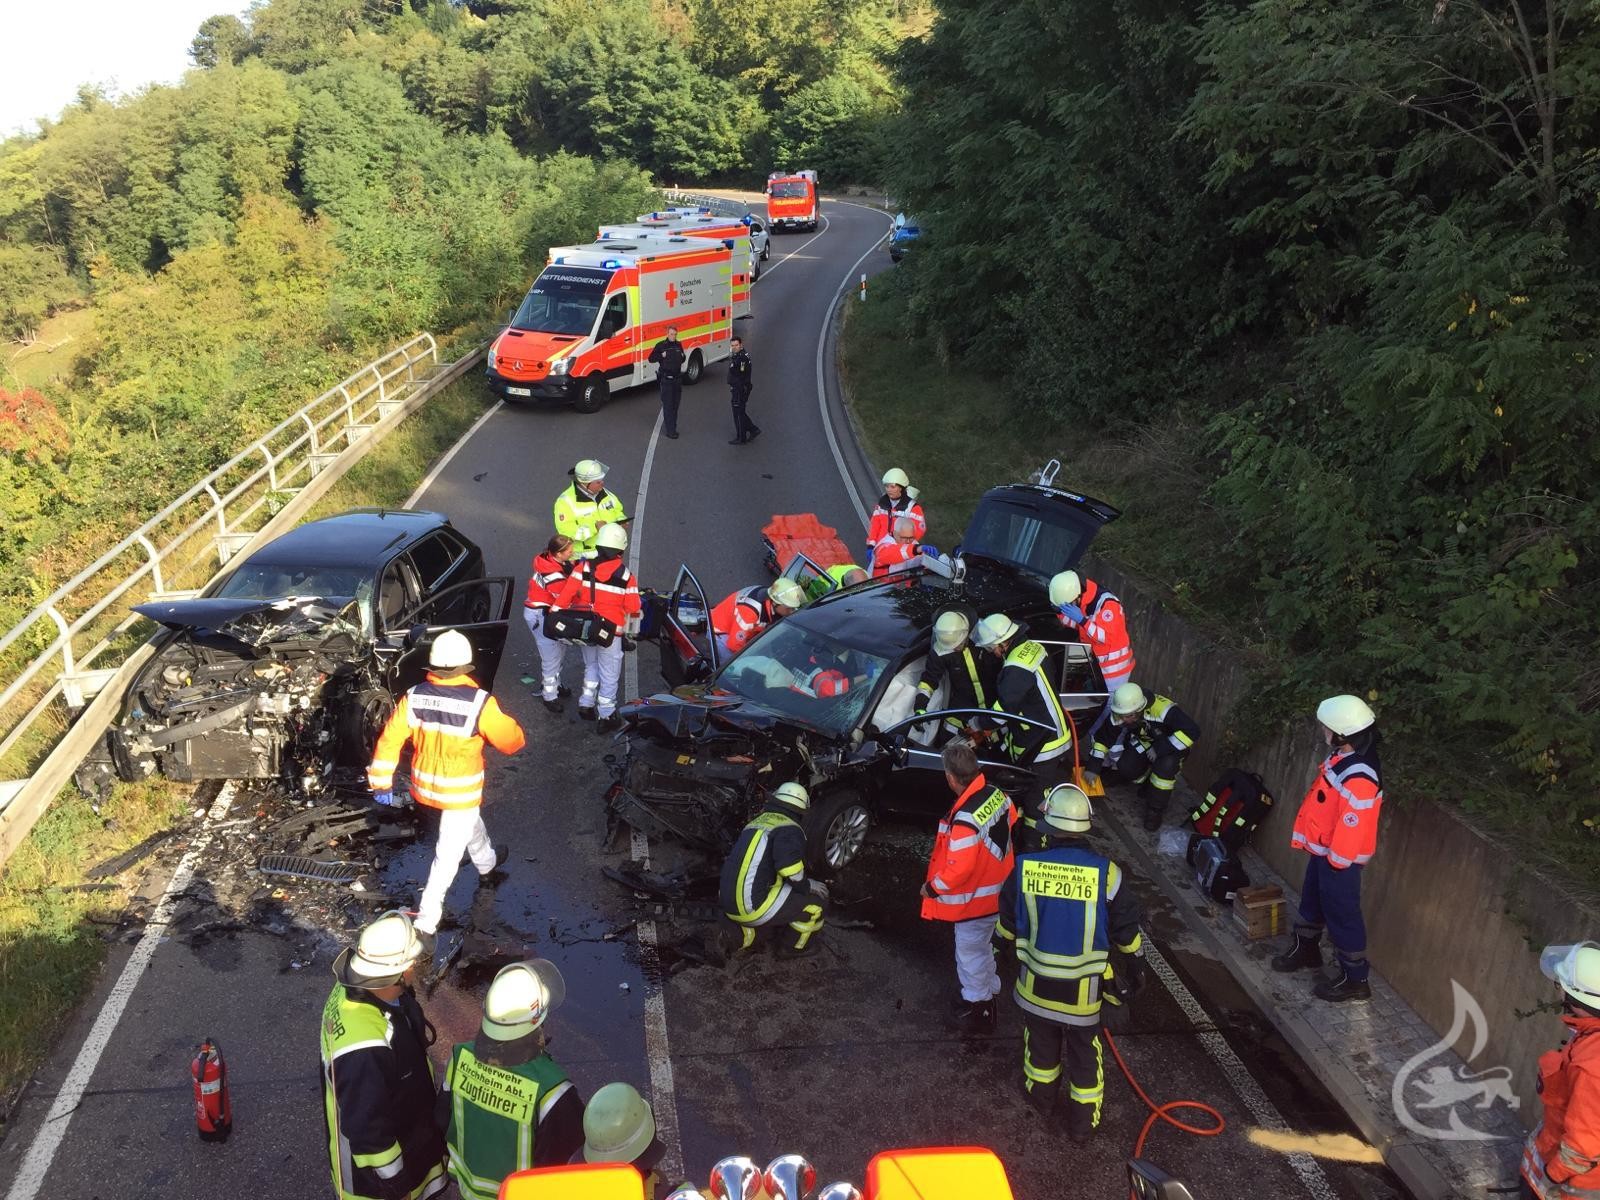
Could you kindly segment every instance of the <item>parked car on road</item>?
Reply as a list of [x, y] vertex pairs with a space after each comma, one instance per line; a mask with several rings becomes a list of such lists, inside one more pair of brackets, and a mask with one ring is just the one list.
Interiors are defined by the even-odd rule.
[[134, 610], [160, 625], [153, 654], [136, 674], [99, 752], [86, 761], [77, 778], [81, 787], [95, 793], [114, 777], [135, 781], [158, 773], [175, 780], [276, 779], [307, 795], [335, 787], [361, 788], [372, 746], [398, 695], [424, 677], [429, 646], [447, 628], [462, 631], [474, 645], [475, 678], [490, 688], [503, 652], [512, 600], [512, 578], [485, 576], [483, 552], [440, 513], [362, 508], [301, 525], [256, 551], [196, 597], [150, 602]]
[[888, 247], [891, 259], [896, 264], [900, 263], [911, 250], [921, 234], [920, 224], [914, 219], [901, 212], [896, 217], [890, 233]]

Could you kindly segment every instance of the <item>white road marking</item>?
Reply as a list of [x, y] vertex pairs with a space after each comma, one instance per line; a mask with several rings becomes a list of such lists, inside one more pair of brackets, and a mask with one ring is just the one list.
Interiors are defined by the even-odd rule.
[[224, 783], [193, 843], [180, 861], [125, 966], [107, 996], [84, 1043], [27, 1153], [7, 1195], [7, 1200], [33, 1200], [38, 1196], [73, 1115], [83, 1101], [95, 1070], [134, 991], [149, 966], [159, 943], [165, 938], [177, 900], [191, 882], [201, 856], [210, 843], [216, 825], [231, 804], [237, 788], [232, 781]]
[[785, 254], [775, 263], [768, 267], [763, 269], [761, 278], [765, 278], [778, 269], [801, 251], [828, 232], [830, 221], [825, 213], [821, 219], [821, 228], [810, 238]]
[[505, 406], [505, 400], [498, 400], [493, 406], [483, 413], [437, 462], [407, 499], [403, 507], [410, 509], [416, 504], [458, 453], [473, 437], [486, 422]]
[[[654, 920], [645, 919], [636, 924], [636, 932], [645, 987], [644, 1029], [653, 1111], [659, 1140], [665, 1151], [659, 1171], [672, 1184], [683, 1178], [682, 1154], [659, 953], [658, 933]], [[649, 482], [662, 430], [662, 417], [658, 412], [642, 467], [629, 535], [628, 567], [631, 573], [638, 575]], [[638, 696], [638, 657], [636, 653], [625, 656], [624, 678], [625, 696], [630, 698]], [[649, 866], [649, 840], [635, 829], [631, 839], [632, 858]]]
[[[1196, 1029], [1196, 1038], [1230, 1084], [1259, 1126], [1272, 1131], [1291, 1132], [1288, 1123], [1223, 1036], [1215, 1031], [1214, 1023], [1150, 939], [1144, 940], [1144, 960]], [[1303, 1152], [1294, 1152], [1284, 1156], [1309, 1195], [1319, 1200], [1337, 1200], [1337, 1194], [1316, 1159]]]

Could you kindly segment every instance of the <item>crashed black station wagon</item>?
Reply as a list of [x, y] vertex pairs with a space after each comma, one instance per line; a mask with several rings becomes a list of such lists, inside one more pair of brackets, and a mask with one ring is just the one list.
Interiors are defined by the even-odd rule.
[[[961, 544], [947, 561], [926, 560], [911, 570], [828, 593], [769, 628], [739, 655], [724, 663], [709, 628], [707, 598], [692, 571], [683, 567], [655, 622], [664, 676], [674, 690], [623, 705], [626, 751], [613, 760], [616, 779], [606, 796], [611, 815], [649, 835], [675, 838], [708, 852], [723, 852], [769, 788], [799, 778], [812, 792], [806, 830], [813, 867], [839, 869], [857, 856], [873, 822], [884, 815], [936, 820], [950, 805], [938, 752], [944, 695], [936, 693], [924, 718], [912, 710], [937, 615], [954, 607], [973, 619], [1002, 610], [1049, 649], [1049, 667], [1065, 707], [1083, 731], [1106, 701], [1104, 682], [1089, 648], [1067, 636], [1048, 601], [1048, 579], [1076, 565], [1101, 527], [1119, 514], [1108, 504], [1052, 486], [1054, 471], [1048, 467], [1031, 483], [995, 487], [982, 496]], [[981, 756], [991, 781], [1014, 788], [1026, 774], [989, 753]], [[826, 577], [801, 555], [784, 572], [805, 587]]]
[[438, 512], [359, 509], [300, 525], [236, 564], [197, 597], [151, 602], [134, 610], [164, 627], [154, 637], [155, 648], [126, 691], [119, 713], [100, 749], [79, 771], [79, 786], [94, 794], [114, 776], [133, 781], [158, 773], [175, 780], [282, 780], [296, 794], [313, 794], [333, 788], [362, 788], [371, 748], [398, 695], [424, 677], [429, 646], [440, 632], [457, 628], [472, 642], [478, 682], [491, 687], [507, 635], [513, 583], [510, 577], [485, 577], [482, 551]]

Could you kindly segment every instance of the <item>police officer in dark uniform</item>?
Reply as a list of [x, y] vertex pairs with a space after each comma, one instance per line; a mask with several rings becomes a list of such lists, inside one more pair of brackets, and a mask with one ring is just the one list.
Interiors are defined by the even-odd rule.
[[663, 435], [671, 439], [678, 439], [677, 418], [681, 396], [682, 370], [686, 355], [682, 345], [678, 340], [676, 326], [668, 326], [664, 339], [653, 346], [647, 361], [658, 365], [658, 379], [660, 399], [663, 416]]
[[762, 431], [747, 416], [746, 409], [752, 385], [752, 363], [741, 338], [736, 335], [731, 340], [732, 351], [728, 371], [728, 379], [735, 435], [729, 445], [741, 445], [755, 439]]

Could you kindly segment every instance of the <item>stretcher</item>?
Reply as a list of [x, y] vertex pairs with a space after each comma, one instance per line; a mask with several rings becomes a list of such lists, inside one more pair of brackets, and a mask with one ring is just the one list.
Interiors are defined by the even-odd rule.
[[803, 556], [822, 569], [849, 564], [854, 561], [851, 551], [839, 537], [835, 529], [822, 523], [813, 513], [774, 515], [762, 531], [765, 564], [774, 576], [784, 573], [797, 556]]

